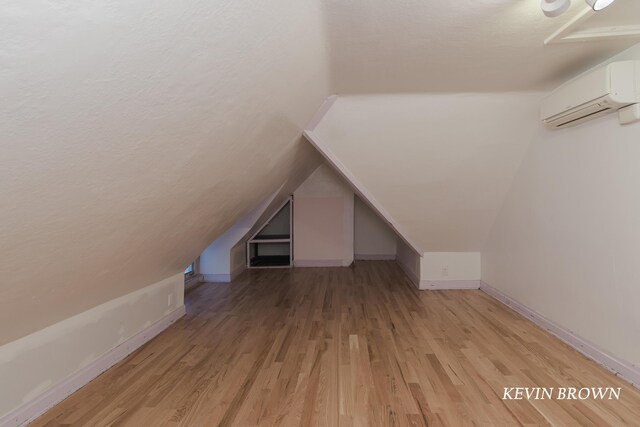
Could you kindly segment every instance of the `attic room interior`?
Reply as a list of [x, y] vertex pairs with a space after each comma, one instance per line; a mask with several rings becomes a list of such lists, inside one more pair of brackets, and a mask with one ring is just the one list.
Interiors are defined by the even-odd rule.
[[639, 426], [640, 417], [640, 9], [638, 0], [501, 0], [440, 2], [429, 0], [122, 1], [80, 2], [5, 0], [0, 8], [0, 272], [0, 427], [33, 426]]

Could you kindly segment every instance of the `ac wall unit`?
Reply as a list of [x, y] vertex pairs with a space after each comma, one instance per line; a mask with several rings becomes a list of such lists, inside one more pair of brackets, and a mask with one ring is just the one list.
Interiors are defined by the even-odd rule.
[[550, 128], [562, 128], [574, 126], [584, 122], [616, 111], [624, 107], [640, 102], [640, 61], [618, 61], [586, 73], [573, 79], [559, 87], [543, 99], [541, 110], [542, 121]]

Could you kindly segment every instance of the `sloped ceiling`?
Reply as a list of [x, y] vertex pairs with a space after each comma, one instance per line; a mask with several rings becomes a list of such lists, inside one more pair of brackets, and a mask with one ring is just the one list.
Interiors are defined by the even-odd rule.
[[[640, 40], [636, 38], [585, 43], [544, 45], [544, 39], [587, 7], [583, 0], [574, 0], [569, 11], [559, 17], [551, 19], [544, 16], [540, 8], [540, 0], [466, 0], [444, 1], [408, 0], [388, 1], [352, 0], [329, 0], [323, 2], [330, 40], [332, 81], [335, 93], [380, 93], [436, 91], [443, 92], [533, 90], [550, 89], [564, 80], [600, 62]], [[635, 17], [635, 22], [640, 23], [636, 0], [618, 0], [609, 8], [595, 15], [589, 25], [597, 25], [601, 19], [606, 26], [619, 21], [620, 17]]]
[[81, 2], [54, 2], [34, 0], [10, 0], [3, 2], [0, 18], [0, 80], [2, 99], [0, 111], [0, 345], [106, 301], [179, 272], [227, 227], [293, 176], [306, 174], [317, 165], [318, 154], [300, 138], [302, 127], [329, 94], [325, 35], [318, 1], [248, 1], [160, 0]]
[[359, 189], [374, 207], [382, 207], [383, 216], [416, 252], [457, 252], [480, 251], [484, 243], [527, 148], [534, 135], [542, 130], [538, 118], [538, 105], [541, 93], [522, 93], [498, 94], [425, 94], [338, 96], [317, 125], [308, 131], [309, 138], [328, 159], [337, 159], [338, 168]]

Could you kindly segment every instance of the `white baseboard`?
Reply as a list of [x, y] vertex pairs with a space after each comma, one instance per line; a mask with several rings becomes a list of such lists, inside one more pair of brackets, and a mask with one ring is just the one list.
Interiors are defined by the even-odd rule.
[[246, 265], [241, 265], [229, 274], [202, 274], [203, 278], [203, 281], [210, 283], [229, 283], [237, 278], [240, 274], [246, 270]]
[[76, 372], [34, 399], [24, 404], [0, 418], [0, 427], [13, 427], [24, 426], [35, 419], [107, 370], [156, 336], [185, 314], [185, 306], [183, 305], [140, 332], [101, 356], [90, 364], [82, 368]]
[[345, 265], [345, 260], [339, 259], [341, 260], [294, 260], [293, 267], [344, 267], [349, 265]]
[[212, 283], [230, 283], [232, 279], [231, 275], [229, 274], [203, 274], [203, 279], [205, 282]]
[[588, 358], [598, 363], [614, 373], [619, 377], [630, 383], [636, 388], [640, 388], [640, 368], [629, 362], [619, 359], [585, 339], [579, 336], [572, 331], [556, 323], [522, 304], [500, 291], [481, 280], [480, 285], [480, 289], [487, 294], [528, 319], [540, 327], [558, 338]]
[[370, 260], [374, 261], [378, 260], [383, 261], [392, 260], [396, 260], [396, 254], [355, 254], [354, 257], [355, 260], [364, 260], [362, 261]]
[[424, 290], [453, 290], [476, 289], [480, 289], [480, 280], [420, 280], [419, 285], [419, 289]]

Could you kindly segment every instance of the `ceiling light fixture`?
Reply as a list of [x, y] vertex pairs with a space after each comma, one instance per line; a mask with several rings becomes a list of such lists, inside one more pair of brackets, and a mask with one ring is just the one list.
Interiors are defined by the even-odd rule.
[[595, 11], [599, 11], [603, 9], [612, 4], [615, 0], [585, 0], [588, 5]]
[[[555, 17], [560, 15], [566, 11], [569, 7], [571, 3], [571, 0], [541, 0], [541, 7], [544, 14], [548, 17]], [[612, 4], [616, 0], [585, 0], [588, 5], [595, 11], [599, 11], [603, 9]]]
[[548, 17], [555, 17], [560, 15], [568, 9], [570, 5], [570, 0], [541, 0], [541, 7], [544, 14]]

